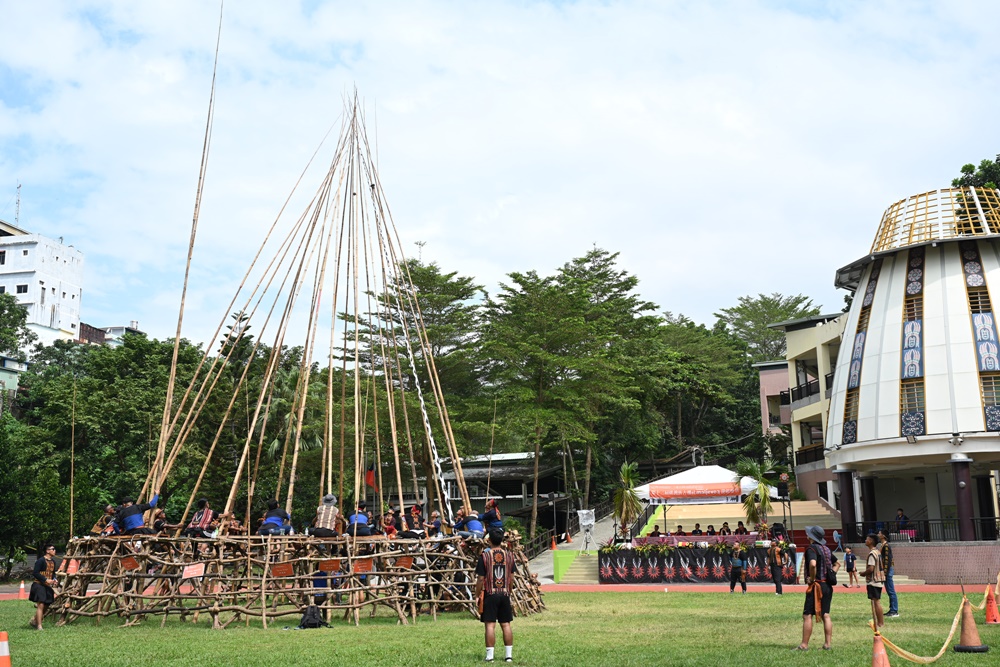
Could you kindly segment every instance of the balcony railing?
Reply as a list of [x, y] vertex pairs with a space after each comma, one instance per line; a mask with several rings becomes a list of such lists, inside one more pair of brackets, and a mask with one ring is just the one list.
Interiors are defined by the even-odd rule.
[[817, 446], [811, 446], [800, 449], [795, 452], [795, 461], [796, 465], [803, 465], [820, 461], [824, 461], [825, 455], [824, 447], [821, 444]]
[[[909, 521], [903, 529], [899, 527], [896, 520], [884, 521], [858, 522], [857, 526], [859, 540], [863, 540], [868, 533], [876, 533], [880, 530], [887, 530], [890, 542], [942, 542], [959, 541], [959, 521], [955, 519], [929, 520], [922, 519]], [[989, 517], [975, 517], [973, 521], [975, 541], [995, 541], [1000, 535], [1000, 519]]]
[[796, 402], [820, 393], [820, 384], [818, 380], [813, 380], [806, 383], [798, 385], [790, 390], [792, 402]]

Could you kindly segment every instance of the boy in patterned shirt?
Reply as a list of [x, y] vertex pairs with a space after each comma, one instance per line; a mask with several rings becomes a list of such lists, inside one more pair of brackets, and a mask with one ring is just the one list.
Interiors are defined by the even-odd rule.
[[513, 613], [510, 598], [516, 566], [513, 554], [501, 546], [503, 542], [504, 535], [501, 530], [494, 529], [489, 532], [489, 541], [491, 546], [483, 551], [476, 565], [476, 598], [482, 597], [480, 619], [485, 626], [486, 662], [494, 662], [495, 626], [498, 621], [501, 627], [505, 650], [505, 662], [512, 662], [512, 652], [513, 638], [511, 624]]

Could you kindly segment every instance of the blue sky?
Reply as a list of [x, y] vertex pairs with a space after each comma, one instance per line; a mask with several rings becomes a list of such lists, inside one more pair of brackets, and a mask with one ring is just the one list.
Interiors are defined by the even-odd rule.
[[[642, 296], [703, 323], [744, 294], [762, 292], [806, 293], [830, 311], [840, 306], [843, 294], [832, 289], [834, 270], [867, 252], [883, 209], [904, 196], [948, 185], [961, 166], [1000, 153], [997, 117], [1000, 46], [992, 27], [993, 3], [843, 2], [380, 2], [229, 2], [223, 24], [215, 130], [184, 335], [203, 341], [215, 327], [252, 254], [321, 137], [339, 116], [343, 95], [356, 85], [377, 125], [380, 171], [398, 226], [411, 253], [423, 241], [423, 258], [476, 278], [492, 290], [508, 271], [550, 271], [595, 245], [621, 253], [620, 265], [640, 278]], [[0, 42], [0, 218], [13, 221], [15, 183], [22, 182], [21, 226], [72, 243], [86, 254], [83, 320], [100, 327], [135, 320], [155, 337], [173, 335], [205, 119], [219, 5], [206, 2], [49, 2], [7, 3], [5, 39]]]

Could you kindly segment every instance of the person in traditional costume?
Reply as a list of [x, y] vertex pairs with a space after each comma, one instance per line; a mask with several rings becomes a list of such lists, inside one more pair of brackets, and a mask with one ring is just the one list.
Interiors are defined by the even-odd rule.
[[36, 604], [35, 614], [30, 623], [31, 627], [41, 630], [44, 616], [48, 607], [54, 601], [55, 595], [54, 588], [57, 584], [55, 573], [59, 565], [55, 559], [56, 548], [52, 545], [46, 545], [44, 556], [36, 560], [33, 571], [33, 580], [28, 599]]
[[498, 622], [501, 627], [505, 651], [504, 662], [512, 662], [513, 635], [511, 625], [513, 613], [510, 597], [513, 586], [513, 578], [516, 571], [516, 564], [513, 554], [502, 546], [504, 535], [502, 531], [494, 529], [489, 532], [489, 547], [484, 549], [477, 562], [476, 598], [480, 601], [480, 619], [485, 628], [486, 662], [494, 661], [495, 635], [495, 627]]

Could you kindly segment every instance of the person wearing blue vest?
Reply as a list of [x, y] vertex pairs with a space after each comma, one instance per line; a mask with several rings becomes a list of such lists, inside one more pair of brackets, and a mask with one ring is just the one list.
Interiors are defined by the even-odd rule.
[[371, 530], [368, 524], [368, 518], [366, 502], [359, 502], [356, 511], [348, 518], [348, 534], [356, 537], [361, 536], [371, 536]]
[[151, 528], [147, 528], [144, 523], [143, 514], [147, 511], [156, 507], [159, 497], [158, 491], [155, 491], [150, 501], [146, 503], [135, 505], [132, 498], [125, 498], [118, 513], [117, 522], [122, 533], [127, 535], [148, 534], [153, 534], [154, 532]]
[[258, 530], [258, 535], [273, 535], [290, 534], [292, 527], [290, 521], [290, 516], [285, 510], [280, 508], [276, 499], [272, 499], [268, 501], [268, 510], [265, 515], [263, 522]]
[[734, 593], [736, 583], [739, 581], [742, 589], [742, 593], [746, 594], [747, 590], [745, 574], [746, 560], [746, 553], [741, 543], [738, 542], [734, 544], [730, 562], [730, 594]]
[[474, 537], [482, 539], [485, 534], [483, 525], [476, 514], [472, 513], [467, 517], [464, 509], [459, 509], [456, 513], [456, 522], [454, 526], [455, 533], [460, 536], [467, 539]]
[[486, 530], [503, 530], [503, 523], [500, 511], [498, 507], [496, 499], [488, 499], [484, 508], [486, 509], [485, 513], [479, 515], [479, 519], [485, 526]]

